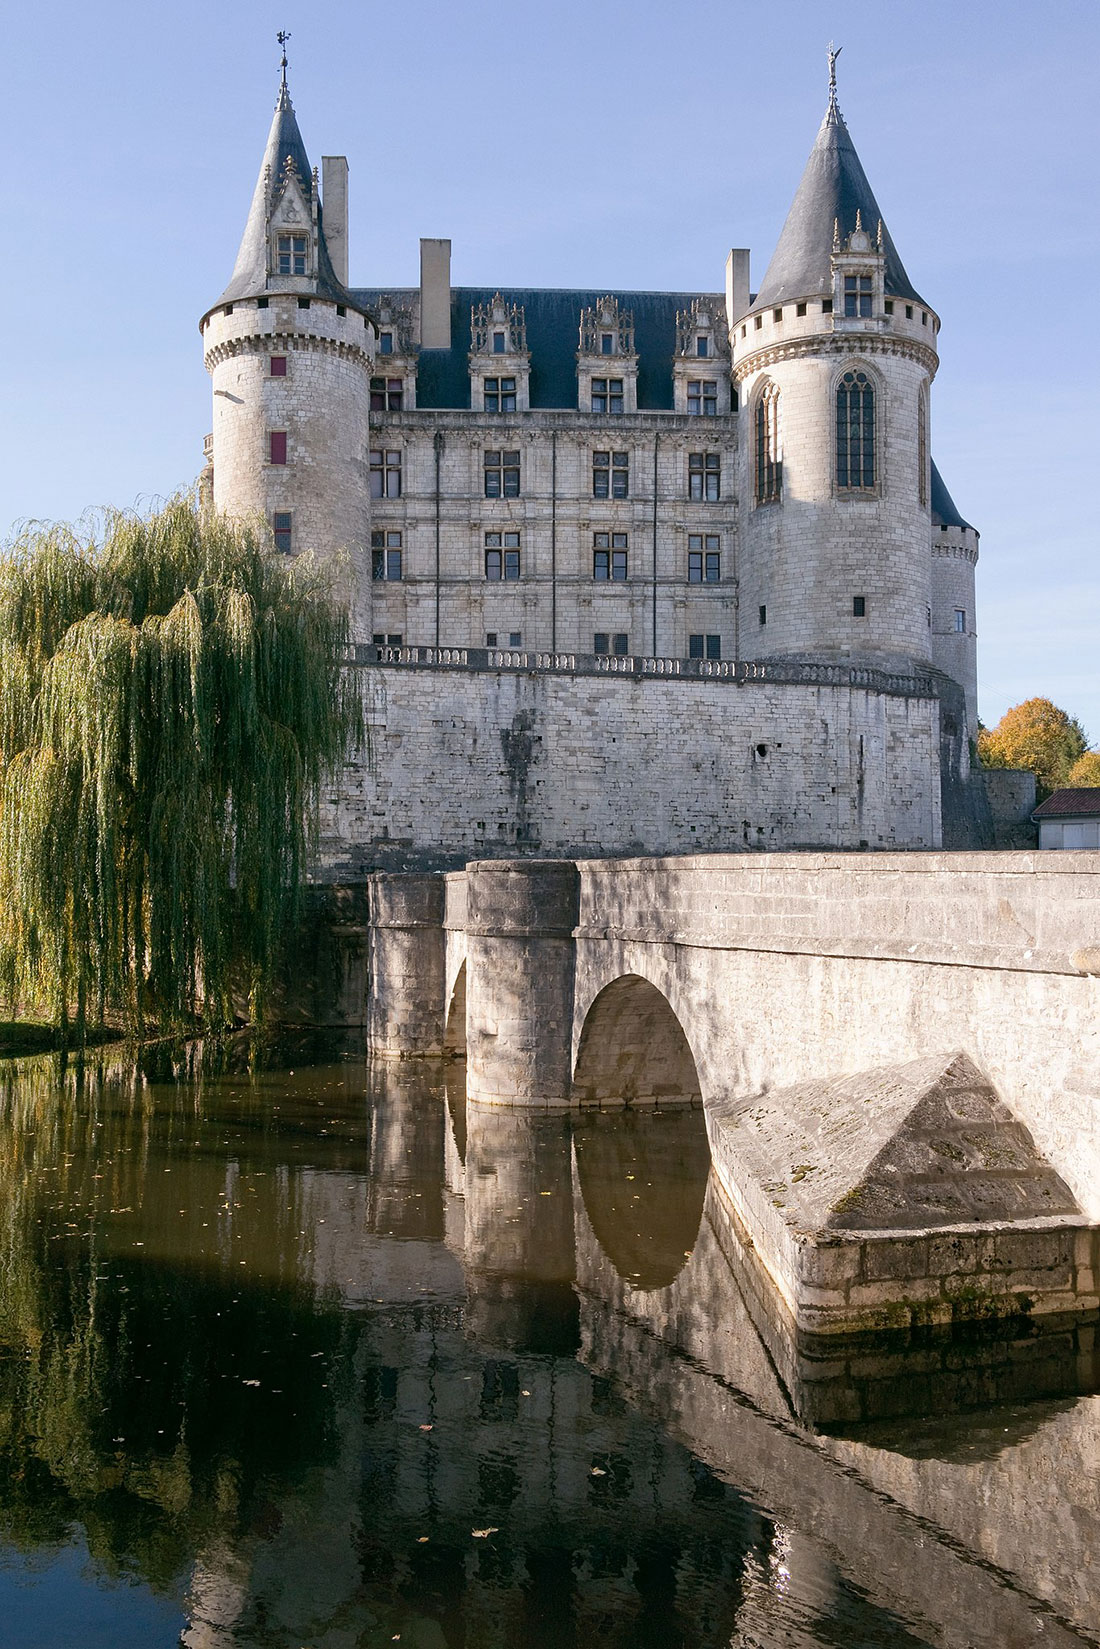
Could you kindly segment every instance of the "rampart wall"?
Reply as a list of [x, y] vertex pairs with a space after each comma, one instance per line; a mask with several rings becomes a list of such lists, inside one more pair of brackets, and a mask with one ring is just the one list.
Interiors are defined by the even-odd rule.
[[837, 666], [454, 650], [361, 648], [359, 663], [370, 738], [369, 752], [349, 769], [323, 821], [325, 873], [333, 880], [353, 880], [369, 868], [442, 868], [485, 857], [562, 856], [575, 857], [806, 848], [932, 848], [941, 841], [939, 704], [929, 680]]

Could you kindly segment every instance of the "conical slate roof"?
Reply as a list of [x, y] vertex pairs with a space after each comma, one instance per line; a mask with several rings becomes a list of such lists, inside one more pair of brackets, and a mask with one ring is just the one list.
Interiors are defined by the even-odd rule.
[[[874, 239], [882, 216], [834, 96], [832, 97], [778, 242], [752, 308], [756, 309], [817, 296], [827, 296], [831, 291], [831, 258], [836, 223], [842, 243], [854, 231], [858, 211], [863, 228]], [[884, 224], [885, 294], [922, 303], [909, 278]]]
[[[268, 291], [268, 227], [270, 210], [284, 175], [288, 160], [293, 163], [304, 198], [310, 203], [313, 193], [312, 171], [285, 82], [281, 87], [245, 228], [230, 282], [214, 306], [260, 295]], [[316, 295], [361, 308], [336, 278], [328, 252], [321, 222], [318, 278], [311, 288]]]
[[970, 524], [962, 518], [933, 459], [931, 466], [931, 507], [933, 525], [975, 530]]

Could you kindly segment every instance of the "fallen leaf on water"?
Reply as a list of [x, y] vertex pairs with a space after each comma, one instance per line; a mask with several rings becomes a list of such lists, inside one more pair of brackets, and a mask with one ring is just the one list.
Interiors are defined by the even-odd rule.
[[497, 1527], [489, 1527], [482, 1529], [475, 1529], [471, 1531], [474, 1538], [485, 1538], [494, 1533], [499, 1531]]
[[433, 1428], [432, 1424], [428, 1423], [419, 1425], [419, 1430], [422, 1432], [430, 1432]]
[[258, 1379], [248, 1379], [241, 1382], [246, 1386], [255, 1387], [259, 1387], [261, 1383]]
[[605, 1469], [594, 1466], [590, 1470], [590, 1475], [599, 1476], [607, 1475]]

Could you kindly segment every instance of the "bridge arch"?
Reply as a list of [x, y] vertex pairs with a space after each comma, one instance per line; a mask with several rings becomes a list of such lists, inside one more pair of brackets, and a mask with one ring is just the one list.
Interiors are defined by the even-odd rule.
[[580, 1030], [573, 1074], [573, 1096], [575, 1103], [606, 1106], [618, 1104], [655, 1106], [701, 1104], [702, 1094], [697, 1063], [682, 1024], [666, 994], [638, 973], [625, 973], [604, 986], [589, 1005]]
[[466, 1052], [466, 997], [467, 963], [463, 958], [448, 997], [443, 1043], [444, 1053], [455, 1057], [464, 1056]]

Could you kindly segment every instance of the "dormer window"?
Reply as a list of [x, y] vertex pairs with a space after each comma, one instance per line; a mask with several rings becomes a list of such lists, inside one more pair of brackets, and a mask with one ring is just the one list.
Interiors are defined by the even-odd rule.
[[601, 334], [600, 345], [600, 353], [605, 356], [614, 354], [614, 338], [612, 333], [606, 332]]
[[502, 354], [506, 353], [506, 334], [502, 331], [497, 331], [493, 332], [492, 347], [493, 354]]
[[873, 283], [871, 275], [844, 275], [844, 313], [846, 318], [870, 318], [872, 314]]
[[277, 274], [287, 276], [304, 276], [307, 272], [308, 239], [306, 235], [290, 234], [280, 234], [277, 238]]
[[709, 355], [709, 345], [707, 336], [702, 334], [696, 337], [696, 354], [698, 358], [707, 358]]
[[382, 331], [379, 335], [379, 353], [383, 355], [392, 355], [394, 352], [394, 336], [392, 331]]

